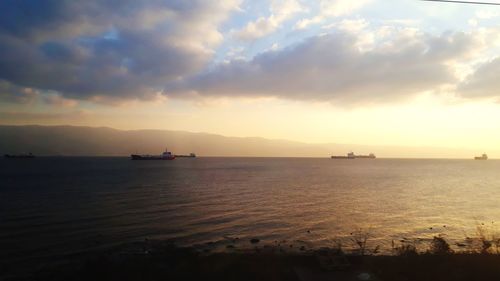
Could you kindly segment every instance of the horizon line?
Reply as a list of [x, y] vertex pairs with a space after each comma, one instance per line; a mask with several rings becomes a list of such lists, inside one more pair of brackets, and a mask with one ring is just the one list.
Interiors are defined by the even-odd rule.
[[[196, 158], [280, 158], [303, 159], [329, 159], [333, 161], [375, 161], [378, 159], [391, 160], [457, 160], [477, 160], [473, 158], [466, 158], [434, 157], [378, 157], [378, 156], [374, 159], [331, 159], [331, 156], [322, 156], [324, 157], [316, 156], [241, 156], [237, 155], [231, 156], [214, 155], [200, 156], [197, 153]], [[66, 155], [44, 154], [39, 155], [35, 155], [35, 159], [38, 158], [102, 158], [130, 158], [130, 155]], [[500, 158], [489, 158], [486, 160], [500, 160]]]

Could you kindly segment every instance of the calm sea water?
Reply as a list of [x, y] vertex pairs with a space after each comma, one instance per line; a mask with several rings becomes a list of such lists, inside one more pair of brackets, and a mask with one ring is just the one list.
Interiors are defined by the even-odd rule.
[[477, 223], [494, 224], [500, 217], [500, 161], [379, 159], [333, 160], [327, 159], [263, 158], [212, 158], [178, 159], [174, 161], [132, 161], [126, 158], [41, 158], [29, 160], [0, 159], [0, 259], [12, 261], [36, 257], [40, 258], [66, 255], [138, 240], [174, 238], [181, 246], [223, 240], [223, 236], [238, 237], [244, 241], [256, 237], [264, 242], [278, 240], [303, 240], [319, 247], [345, 237], [358, 228], [369, 229], [375, 241], [385, 245], [393, 239], [424, 237], [445, 233], [450, 240], [463, 238], [474, 234]]

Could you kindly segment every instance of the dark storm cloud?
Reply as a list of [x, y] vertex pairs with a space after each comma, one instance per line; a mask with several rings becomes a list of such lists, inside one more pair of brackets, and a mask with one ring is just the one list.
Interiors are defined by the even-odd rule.
[[167, 95], [182, 95], [189, 92], [204, 96], [271, 96], [290, 99], [330, 101], [340, 101], [352, 103], [387, 101], [404, 98], [426, 90], [433, 90], [442, 85], [457, 82], [447, 62], [466, 54], [473, 45], [473, 39], [461, 33], [449, 33], [438, 36], [433, 36], [422, 34], [409, 37], [405, 35], [397, 36], [366, 51], [360, 51], [356, 45], [356, 38], [343, 32], [308, 39], [297, 46], [278, 51], [270, 51], [257, 56], [249, 61], [236, 60], [219, 66], [212, 71], [167, 87]]
[[100, 96], [115, 98], [146, 98], [161, 90], [164, 83], [182, 76], [194, 74], [205, 66], [211, 57], [211, 47], [217, 43], [218, 37], [217, 26], [235, 5], [232, 0], [220, 1], [215, 4], [205, 1], [159, 1], [111, 0], [105, 1], [8, 0], [0, 2], [0, 79], [19, 86], [44, 90], [57, 91], [67, 97], [85, 99]]

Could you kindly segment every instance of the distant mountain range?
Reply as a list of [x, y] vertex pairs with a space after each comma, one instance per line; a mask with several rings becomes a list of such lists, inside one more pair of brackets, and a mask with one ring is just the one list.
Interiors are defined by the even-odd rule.
[[[37, 155], [86, 156], [127, 156], [132, 153], [151, 154], [159, 154], [167, 147], [176, 154], [186, 154], [193, 152], [200, 156], [242, 156], [265, 157], [328, 157], [333, 154], [344, 155], [350, 151], [360, 154], [374, 153], [379, 157], [410, 158], [470, 158], [484, 152], [459, 149], [424, 147], [381, 146], [338, 144], [312, 144], [282, 140], [274, 140], [255, 137], [229, 137], [213, 134], [163, 130], [119, 130], [103, 127], [57, 126], [40, 126], [36, 125], [18, 126], [0, 125], [0, 153], [24, 153], [31, 152]], [[489, 152], [491, 157], [494, 152]]]

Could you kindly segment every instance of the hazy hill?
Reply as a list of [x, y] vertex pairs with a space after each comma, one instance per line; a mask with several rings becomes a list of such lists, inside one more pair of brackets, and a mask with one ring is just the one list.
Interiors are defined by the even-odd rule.
[[291, 157], [328, 157], [332, 154], [344, 154], [351, 150], [360, 154], [376, 153], [378, 157], [452, 158], [470, 158], [476, 154], [482, 153], [482, 151], [420, 147], [369, 146], [365, 145], [325, 144], [309, 144], [297, 142], [280, 140], [272, 140], [261, 138], [250, 138], [228, 137], [212, 134], [162, 130], [133, 130], [127, 131], [108, 128], [102, 128], [67, 126], [34, 126], [0, 126], [0, 153], [22, 153], [31, 152], [37, 155], [96, 156], [123, 156], [138, 153], [159, 154], [165, 147], [177, 154], [186, 154], [190, 152], [194, 152], [201, 156], [258, 156]]
[[269, 140], [258, 138], [243, 138], [227, 137], [211, 134], [161, 130], [141, 130], [125, 131], [108, 128], [76, 127], [71, 126], [0, 126], [0, 153], [18, 153], [31, 152], [37, 155], [87, 155], [110, 156], [129, 155], [133, 153], [139, 153], [160, 154], [166, 147], [178, 155], [191, 152], [206, 156], [323, 156], [328, 156], [331, 152], [325, 148], [313, 145], [284, 141]]

